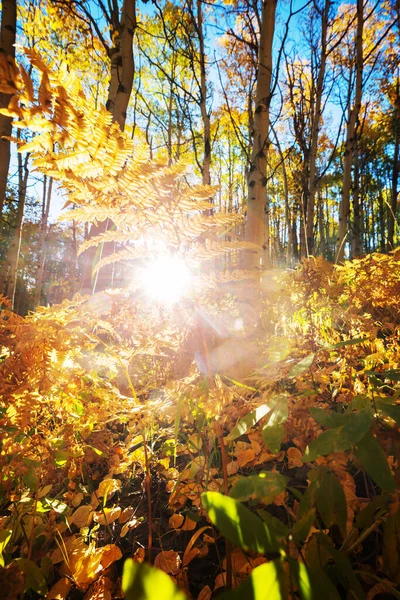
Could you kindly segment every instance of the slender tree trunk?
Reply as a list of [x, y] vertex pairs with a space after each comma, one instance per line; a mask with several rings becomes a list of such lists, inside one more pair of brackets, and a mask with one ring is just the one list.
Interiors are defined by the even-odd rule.
[[394, 144], [393, 166], [391, 184], [391, 196], [390, 209], [388, 217], [388, 230], [387, 249], [392, 250], [395, 246], [394, 237], [396, 218], [399, 174], [400, 162], [400, 88], [399, 90], [400, 83], [399, 70], [397, 74], [396, 91], [396, 96], [394, 116]]
[[354, 174], [353, 197], [353, 221], [351, 245], [351, 254], [352, 258], [360, 256], [362, 252], [362, 220], [361, 222], [362, 213], [360, 189], [360, 179], [359, 158], [357, 151], [353, 159], [354, 163]]
[[340, 263], [344, 258], [346, 237], [348, 232], [348, 225], [350, 209], [351, 174], [354, 156], [358, 150], [357, 137], [357, 124], [361, 107], [363, 76], [363, 29], [364, 23], [363, 4], [363, 0], [357, 0], [357, 21], [356, 44], [356, 66], [354, 103], [349, 112], [349, 117], [347, 126], [345, 150], [343, 179], [342, 196], [340, 208], [339, 223], [336, 254], [336, 261]]
[[[3, 0], [2, 5], [0, 39], [0, 51], [13, 58], [15, 57], [16, 21], [16, 0]], [[10, 158], [10, 142], [2, 136], [11, 136], [12, 128], [12, 118], [0, 115], [0, 217], [2, 213], [5, 199]], [[10, 98], [8, 94], [0, 93], [0, 108], [7, 108]]]
[[211, 175], [210, 171], [211, 163], [211, 132], [210, 117], [207, 108], [207, 84], [206, 61], [204, 38], [203, 16], [202, 9], [202, 0], [197, 0], [197, 26], [199, 42], [200, 81], [200, 108], [203, 127], [203, 139], [204, 147], [202, 167], [202, 181], [204, 185], [211, 185]]
[[[113, 116], [113, 121], [119, 124], [121, 130], [123, 131], [125, 126], [128, 106], [133, 87], [134, 71], [133, 38], [137, 26], [136, 13], [136, 0], [124, 0], [120, 21], [114, 23], [116, 38], [114, 46], [110, 52], [111, 66], [111, 75], [106, 106]], [[93, 281], [93, 270], [96, 254], [99, 256], [99, 260], [112, 254], [114, 250], [114, 243], [103, 243], [99, 250], [95, 247], [90, 248], [84, 253], [82, 264], [83, 269], [81, 289], [83, 293], [90, 293], [103, 290], [112, 285], [113, 275], [113, 265], [108, 265], [96, 273]], [[88, 237], [95, 237], [107, 231], [112, 225], [109, 219], [91, 227]]]
[[326, 0], [324, 9], [321, 15], [321, 45], [320, 62], [315, 93], [315, 109], [313, 115], [310, 145], [309, 168], [308, 173], [309, 177], [308, 184], [308, 196], [306, 222], [306, 233], [308, 250], [309, 254], [314, 254], [314, 221], [315, 201], [317, 182], [317, 174], [316, 163], [319, 135], [322, 113], [322, 97], [324, 85], [327, 53], [327, 35], [329, 11], [331, 4], [330, 0]]
[[18, 153], [18, 176], [19, 180], [18, 199], [18, 203], [15, 228], [13, 236], [8, 249], [6, 261], [2, 266], [3, 271], [0, 280], [0, 290], [10, 299], [12, 307], [14, 307], [16, 286], [17, 273], [20, 250], [22, 235], [23, 220], [29, 171], [28, 167], [29, 153], [22, 160], [22, 155]]
[[46, 245], [48, 230], [48, 219], [51, 201], [53, 179], [49, 177], [47, 191], [46, 188], [46, 178], [44, 185], [42, 219], [40, 229], [39, 258], [39, 264], [36, 285], [36, 291], [34, 301], [34, 306], [36, 307], [40, 305], [42, 298], [44, 271], [47, 252]]
[[[254, 134], [248, 180], [248, 192], [247, 215], [245, 234], [245, 240], [254, 243], [262, 248], [264, 240], [264, 225], [266, 198], [266, 182], [268, 141], [269, 127], [269, 117], [271, 98], [272, 61], [272, 47], [275, 24], [275, 17], [277, 0], [264, 0], [262, 12], [262, 22], [259, 47], [257, 83], [254, 123]], [[244, 260], [244, 266], [250, 269], [259, 267], [260, 257], [257, 253], [246, 253]]]

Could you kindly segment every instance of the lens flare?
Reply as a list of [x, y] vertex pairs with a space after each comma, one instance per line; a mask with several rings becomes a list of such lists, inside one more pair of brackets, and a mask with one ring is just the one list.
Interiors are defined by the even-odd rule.
[[141, 285], [146, 294], [153, 300], [162, 304], [173, 304], [179, 301], [185, 295], [189, 292], [192, 281], [192, 277], [189, 269], [184, 260], [177, 256], [168, 254], [156, 258], [149, 263], [143, 271], [141, 279]]

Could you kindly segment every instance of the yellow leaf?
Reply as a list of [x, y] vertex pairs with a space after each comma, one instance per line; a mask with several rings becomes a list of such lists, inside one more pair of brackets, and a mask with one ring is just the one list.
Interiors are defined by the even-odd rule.
[[91, 505], [83, 505], [78, 508], [68, 519], [71, 526], [73, 524], [80, 528], [90, 525], [91, 520], [91, 516], [93, 512], [93, 509]]
[[121, 507], [114, 507], [110, 508], [104, 508], [103, 511], [98, 511], [94, 513], [93, 517], [95, 522], [101, 525], [108, 525], [118, 519], [122, 511]]
[[96, 494], [100, 497], [103, 497], [107, 495], [107, 499], [108, 501], [118, 490], [119, 492], [122, 486], [121, 480], [108, 478], [101, 481], [98, 489]]
[[73, 584], [68, 578], [64, 577], [55, 583], [50, 590], [46, 596], [46, 600], [66, 600], [66, 599]]

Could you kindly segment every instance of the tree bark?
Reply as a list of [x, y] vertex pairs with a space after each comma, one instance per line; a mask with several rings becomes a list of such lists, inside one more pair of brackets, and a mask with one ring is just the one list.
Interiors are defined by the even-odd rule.
[[46, 179], [44, 185], [43, 201], [42, 220], [40, 226], [39, 258], [39, 263], [36, 284], [36, 291], [34, 301], [34, 306], [36, 307], [40, 305], [42, 298], [43, 279], [46, 256], [46, 243], [48, 231], [48, 219], [51, 201], [53, 179], [49, 177], [47, 189], [46, 188]]
[[[16, 20], [16, 0], [3, 0], [2, 5], [0, 36], [0, 51], [15, 58]], [[5, 199], [10, 158], [10, 141], [2, 137], [5, 136], [11, 136], [12, 128], [12, 118], [0, 115], [0, 217], [2, 215]], [[10, 100], [10, 96], [0, 92], [0, 108], [7, 108]]]
[[394, 114], [394, 146], [393, 165], [391, 183], [391, 196], [390, 209], [388, 217], [388, 230], [387, 247], [388, 251], [392, 250], [395, 246], [394, 237], [396, 218], [399, 174], [400, 162], [400, 85], [399, 70], [397, 74], [395, 107]]
[[[275, 17], [277, 0], [264, 0], [263, 6], [258, 61], [258, 68], [254, 122], [254, 137], [249, 169], [247, 215], [245, 234], [245, 240], [256, 244], [262, 248], [264, 241], [264, 226], [266, 198], [266, 184], [268, 140], [269, 130], [269, 117], [271, 97], [272, 63], [272, 47], [275, 25]], [[260, 255], [256, 253], [246, 253], [243, 260], [245, 268], [252, 269], [260, 266]]]
[[0, 293], [2, 293], [10, 299], [12, 308], [14, 308], [17, 273], [22, 235], [23, 220], [29, 172], [28, 164], [29, 154], [25, 155], [24, 159], [18, 153], [18, 176], [19, 180], [18, 197], [18, 203], [15, 228], [14, 233], [9, 246], [6, 260], [2, 266], [2, 273], [0, 279]]
[[210, 117], [207, 108], [207, 82], [206, 63], [204, 39], [203, 17], [202, 10], [202, 0], [197, 0], [197, 29], [199, 41], [200, 84], [200, 108], [203, 127], [203, 141], [204, 145], [202, 169], [202, 179], [203, 185], [211, 185], [211, 176], [210, 172], [211, 162], [211, 134]]
[[316, 163], [319, 135], [322, 113], [322, 97], [324, 85], [327, 54], [327, 35], [329, 11], [331, 4], [330, 0], [326, 0], [323, 12], [321, 14], [321, 42], [320, 63], [318, 73], [315, 95], [315, 108], [312, 117], [312, 124], [310, 145], [309, 166], [308, 173], [309, 177], [308, 186], [308, 196], [306, 220], [306, 233], [308, 250], [309, 254], [313, 254], [315, 242], [314, 237], [314, 223], [315, 201], [317, 185], [317, 174]]
[[[109, 54], [111, 61], [111, 75], [106, 106], [113, 116], [113, 121], [119, 124], [121, 130], [123, 131], [125, 126], [128, 106], [133, 87], [134, 71], [133, 38], [137, 26], [136, 13], [136, 0], [124, 0], [120, 20], [118, 15], [113, 14], [113, 25], [116, 37], [113, 48], [110, 49]], [[113, 265], [108, 265], [97, 272], [93, 281], [93, 270], [97, 249], [93, 247], [86, 250], [83, 256], [82, 266], [83, 270], [81, 290], [84, 294], [103, 290], [112, 285], [113, 281]], [[95, 237], [107, 231], [113, 225], [108, 219], [90, 227], [89, 237]], [[114, 253], [114, 243], [102, 243], [98, 254], [99, 260]]]
[[363, 29], [364, 23], [363, 4], [363, 0], [357, 0], [357, 21], [356, 44], [356, 56], [355, 93], [353, 107], [349, 106], [349, 115], [346, 136], [344, 165], [342, 195], [340, 209], [338, 233], [336, 253], [336, 262], [341, 263], [344, 259], [346, 236], [347, 238], [350, 207], [351, 175], [353, 161], [353, 157], [358, 150], [357, 137], [357, 125], [361, 106], [363, 79]]

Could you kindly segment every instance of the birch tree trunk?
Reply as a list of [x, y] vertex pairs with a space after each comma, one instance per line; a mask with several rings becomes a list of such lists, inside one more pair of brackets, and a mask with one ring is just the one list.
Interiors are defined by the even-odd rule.
[[310, 145], [309, 167], [308, 172], [309, 176], [308, 187], [308, 196], [306, 220], [306, 229], [307, 245], [309, 254], [313, 254], [315, 245], [314, 234], [314, 223], [315, 201], [317, 185], [317, 175], [316, 162], [320, 128], [322, 113], [322, 98], [326, 68], [327, 50], [327, 35], [329, 11], [331, 4], [330, 0], [326, 0], [323, 12], [321, 14], [321, 36], [320, 41], [321, 45], [320, 62], [315, 93], [315, 109], [312, 118], [312, 125]]
[[363, 29], [364, 23], [363, 4], [363, 0], [357, 0], [357, 17], [356, 48], [356, 58], [355, 91], [353, 107], [349, 107], [349, 115], [347, 127], [345, 149], [342, 194], [339, 218], [339, 222], [336, 255], [336, 262], [343, 262], [345, 250], [345, 244], [348, 231], [350, 207], [351, 175], [354, 155], [358, 151], [357, 136], [357, 125], [361, 107], [363, 76]]
[[[272, 47], [274, 32], [277, 0], [264, 0], [262, 11], [262, 21], [259, 48], [256, 96], [254, 119], [254, 137], [249, 169], [247, 215], [245, 234], [245, 240], [257, 244], [260, 248], [260, 253], [264, 242], [264, 226], [266, 198], [266, 182], [268, 141], [269, 127], [269, 117], [271, 98], [272, 61]], [[250, 269], [259, 267], [260, 261], [260, 255], [256, 253], [246, 253], [244, 257], [244, 267]]]
[[211, 162], [211, 136], [210, 117], [207, 108], [207, 83], [206, 62], [204, 38], [203, 16], [202, 9], [202, 0], [197, 0], [197, 31], [199, 42], [200, 83], [200, 108], [203, 127], [203, 141], [204, 147], [202, 169], [202, 181], [203, 185], [211, 185], [211, 176], [210, 172]]
[[[2, 6], [0, 36], [0, 51], [15, 58], [16, 20], [16, 0], [2, 0]], [[5, 136], [11, 136], [12, 128], [12, 118], [0, 115], [0, 217], [2, 213], [5, 199], [10, 158], [10, 142], [2, 137]], [[0, 93], [0, 108], [7, 108], [10, 98], [8, 94]]]
[[[136, 11], [136, 0], [124, 0], [120, 20], [118, 14], [113, 13], [112, 17], [114, 30], [116, 35], [114, 46], [110, 49], [109, 54], [111, 61], [111, 75], [106, 106], [113, 116], [113, 121], [118, 123], [123, 132], [127, 115], [127, 109], [132, 91], [134, 74], [133, 37], [137, 26]], [[93, 269], [95, 265], [97, 252], [99, 260], [113, 253], [115, 244], [109, 243], [103, 243], [99, 249], [95, 247], [90, 248], [84, 253], [82, 264], [83, 272], [81, 289], [82, 293], [92, 293], [103, 290], [112, 285], [113, 281], [113, 265], [108, 265], [96, 273], [93, 279]], [[95, 237], [107, 231], [113, 224], [108, 219], [90, 227], [89, 237]]]

